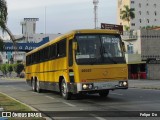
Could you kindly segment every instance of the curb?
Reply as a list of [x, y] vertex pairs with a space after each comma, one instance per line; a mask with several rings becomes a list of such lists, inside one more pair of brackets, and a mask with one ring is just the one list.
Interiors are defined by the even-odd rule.
[[20, 101], [4, 93], [0, 92], [2, 94], [10, 98], [11, 99], [12, 99], [17, 102], [22, 104], [28, 107], [32, 110], [34, 111], [38, 111], [38, 110], [28, 105], [27, 104]]
[[[27, 104], [16, 99], [4, 93], [0, 92], [2, 94], [6, 96], [15, 101], [24, 105], [28, 107], [33, 111], [38, 111], [38, 110], [31, 106], [30, 106]], [[47, 120], [54, 120], [49, 117], [43, 117]]]
[[160, 90], [160, 87], [142, 87], [132, 86], [128, 88], [137, 88], [142, 89], [155, 90]]

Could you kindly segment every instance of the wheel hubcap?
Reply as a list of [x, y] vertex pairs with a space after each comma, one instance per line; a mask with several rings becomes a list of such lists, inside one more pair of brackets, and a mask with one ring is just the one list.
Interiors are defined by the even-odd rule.
[[62, 93], [65, 97], [66, 93], [66, 86], [65, 82], [63, 82], [62, 87]]

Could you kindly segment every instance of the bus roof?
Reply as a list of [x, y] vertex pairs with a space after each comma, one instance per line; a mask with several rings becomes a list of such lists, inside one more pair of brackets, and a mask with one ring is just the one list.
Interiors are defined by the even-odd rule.
[[85, 33], [83, 34], [88, 33], [104, 33], [115, 34], [119, 34], [119, 31], [115, 30], [103, 29], [76, 29], [78, 30], [74, 30], [60, 36], [48, 42], [43, 45], [42, 45], [39, 47], [31, 51], [26, 54], [27, 55], [31, 54], [39, 50], [43, 49], [43, 48], [48, 46], [55, 42], [58, 42], [60, 40], [73, 35], [79, 33], [83, 33], [81, 34]]

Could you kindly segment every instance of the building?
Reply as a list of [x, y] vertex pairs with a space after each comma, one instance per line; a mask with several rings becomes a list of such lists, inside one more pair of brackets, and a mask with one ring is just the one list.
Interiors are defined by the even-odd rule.
[[[15, 35], [14, 34], [15, 38], [20, 38], [24, 36], [24, 39], [23, 39], [19, 41], [16, 42], [20, 43], [37, 43], [41, 42], [45, 37], [49, 38], [49, 40], [52, 40], [57, 37], [61, 35], [60, 33], [56, 34], [52, 34], [40, 33], [36, 33], [36, 22], [40, 19], [36, 18], [24, 18], [24, 20], [19, 23], [22, 25], [22, 34], [20, 35]], [[12, 59], [15, 62], [19, 61], [20, 62], [25, 62], [25, 56], [26, 52], [20, 51], [4, 51], [6, 52], [1, 52], [0, 55], [0, 63], [10, 63]], [[4, 41], [7, 42], [9, 42], [7, 41], [13, 42], [9, 40]]]
[[124, 4], [125, 5], [129, 6], [129, 8], [133, 8], [135, 11], [134, 10], [135, 16], [135, 18], [130, 21], [129, 24], [130, 30], [136, 30], [149, 26], [147, 27], [158, 26], [160, 25], [160, 1], [158, 0], [118, 0], [117, 13], [117, 24], [121, 25], [128, 26], [128, 22], [121, 19], [120, 10], [121, 12], [124, 8]]
[[148, 30], [142, 29], [140, 30], [136, 30], [132, 35], [132, 37], [125, 34], [122, 37], [122, 38], [125, 43], [127, 52], [126, 51], [125, 57], [126, 55], [126, 60], [128, 64], [129, 68], [129, 78], [133, 78], [132, 74], [136, 73], [137, 75], [135, 78], [138, 78], [138, 73], [143, 75], [142, 78], [145, 79], [145, 78], [150, 79], [160, 79], [160, 54], [159, 50], [160, 46], [160, 30]]

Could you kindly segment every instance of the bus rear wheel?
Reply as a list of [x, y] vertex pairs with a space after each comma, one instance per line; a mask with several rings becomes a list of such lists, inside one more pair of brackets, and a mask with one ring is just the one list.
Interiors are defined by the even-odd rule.
[[32, 89], [35, 93], [36, 91], [36, 84], [34, 78], [32, 81]]
[[61, 83], [61, 94], [63, 98], [67, 100], [71, 99], [71, 93], [69, 92], [68, 91], [67, 83], [66, 83], [64, 79], [63, 79]]
[[109, 90], [104, 90], [106, 91], [100, 91], [99, 93], [100, 97], [107, 97], [109, 93]]
[[41, 92], [40, 85], [40, 83], [37, 79], [36, 84], [36, 90], [39, 94]]

